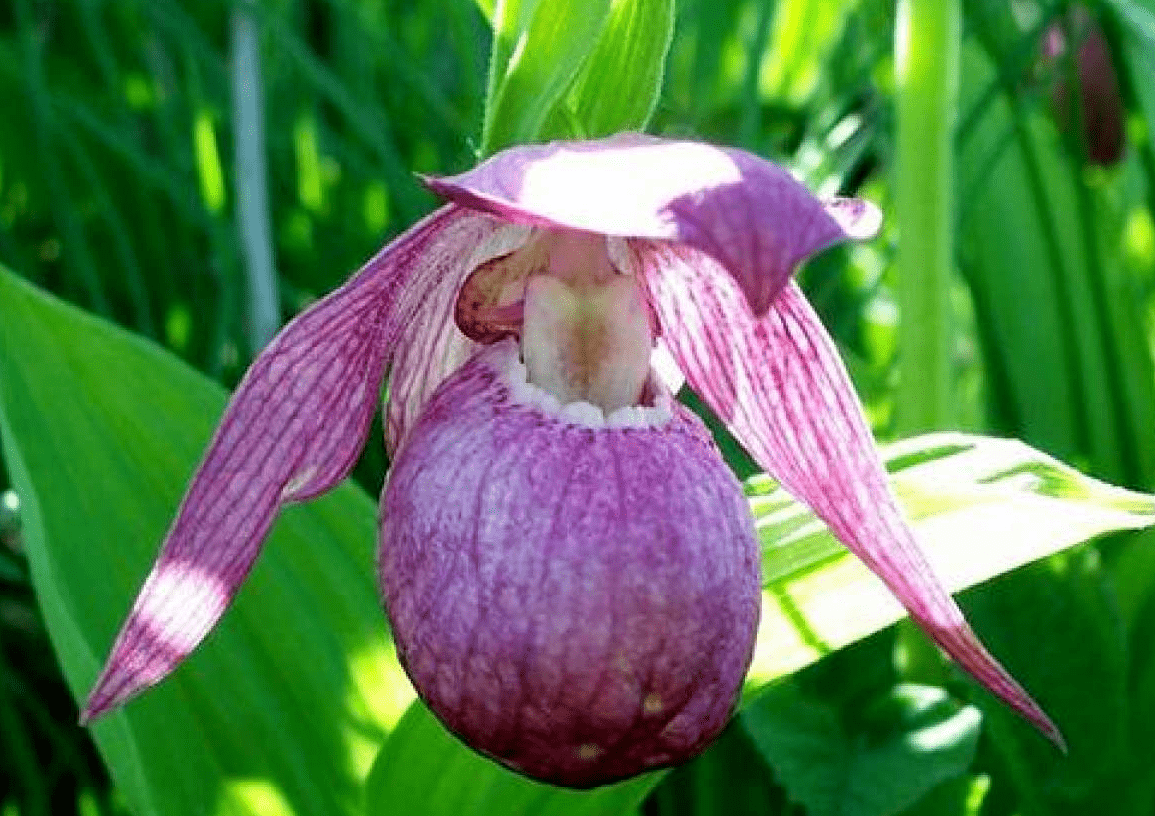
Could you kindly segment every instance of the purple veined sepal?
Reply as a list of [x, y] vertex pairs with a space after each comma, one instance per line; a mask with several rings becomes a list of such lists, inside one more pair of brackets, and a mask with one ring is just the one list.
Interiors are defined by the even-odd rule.
[[445, 377], [461, 366], [481, 346], [460, 331], [455, 324], [455, 312], [463, 285], [477, 268], [518, 250], [529, 238], [532, 230], [521, 225], [505, 223], [486, 215], [474, 213], [467, 229], [448, 237], [449, 242], [459, 247], [459, 256], [452, 268], [437, 275], [425, 275], [423, 280], [403, 294], [406, 319], [401, 321], [389, 372], [389, 397], [385, 410], [385, 433], [388, 450], [391, 454], [400, 448], [409, 429], [417, 420], [426, 402]]
[[652, 407], [604, 412], [587, 403], [561, 404], [526, 381], [516, 342], [508, 338], [479, 351], [436, 391], [392, 465], [382, 496], [378, 573], [399, 656], [421, 696], [444, 724], [472, 747], [531, 777], [571, 787], [591, 787], [683, 761], [704, 749], [728, 722], [750, 661], [760, 612], [760, 556], [748, 503], [702, 423], [651, 380]]
[[624, 133], [597, 140], [519, 146], [502, 151], [473, 169], [457, 176], [425, 179], [430, 188], [447, 199], [515, 223], [573, 229], [619, 237], [657, 239], [693, 247], [718, 261], [738, 282], [756, 315], [765, 313], [800, 261], [833, 243], [874, 235], [881, 222], [881, 212], [871, 203], [855, 199], [818, 200], [786, 170], [746, 151], [698, 142], [669, 140], [638, 133]]
[[[358, 457], [379, 404], [384, 373], [399, 343], [435, 331], [429, 311], [438, 303], [424, 296], [443, 286], [457, 288], [467, 272], [461, 264], [501, 226], [493, 218], [448, 205], [426, 218], [379, 252], [352, 279], [291, 321], [255, 360], [228, 405], [164, 541], [160, 553], [135, 602], [80, 716], [83, 723], [99, 716], [170, 674], [207, 635], [232, 601], [249, 572], [282, 505], [312, 498], [332, 488], [347, 475]], [[417, 389], [422, 372], [409, 370]]]
[[734, 280], [710, 259], [689, 248], [651, 242], [631, 242], [646, 285], [662, 324], [665, 340], [692, 389], [713, 409], [755, 460], [789, 492], [812, 508], [834, 534], [888, 586], [922, 629], [969, 673], [1023, 716], [1063, 751], [1066, 745], [1058, 729], [1038, 705], [983, 646], [933, 572], [893, 494], [855, 392], [831, 338], [795, 283], [789, 282], [764, 316], [755, 317]]

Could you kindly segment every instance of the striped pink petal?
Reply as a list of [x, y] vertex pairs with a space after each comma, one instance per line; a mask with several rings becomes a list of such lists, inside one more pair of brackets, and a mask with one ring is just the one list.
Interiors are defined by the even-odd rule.
[[443, 277], [464, 278], [461, 262], [494, 227], [493, 219], [451, 206], [439, 210], [382, 250], [353, 279], [294, 319], [255, 360], [229, 404], [165, 540], [159, 556], [138, 597], [85, 706], [81, 719], [93, 719], [165, 677], [197, 646], [222, 615], [244, 581], [281, 506], [316, 496], [342, 480], [356, 461], [378, 404], [385, 369], [399, 340], [412, 336], [424, 305], [421, 293]]
[[880, 212], [870, 203], [854, 200], [818, 201], [784, 169], [745, 151], [686, 141], [672, 141], [633, 132], [596, 140], [515, 147], [498, 154], [472, 170], [454, 177], [426, 179], [429, 187], [450, 200], [518, 223], [569, 228], [615, 236], [672, 240], [696, 248], [717, 260], [735, 277], [756, 314], [764, 314], [801, 259], [840, 240], [874, 234], [880, 222]]
[[690, 386], [707, 402], [762, 467], [827, 523], [836, 536], [886, 583], [918, 623], [960, 665], [1062, 747], [1062, 738], [1052, 721], [982, 645], [963, 618], [959, 608], [932, 571], [892, 493], [855, 393], [832, 341], [795, 283], [788, 284], [763, 318], [754, 316], [736, 284], [712, 260], [691, 249], [636, 241], [638, 259], [664, 331], [664, 337]]
[[475, 214], [447, 226], [442, 237], [448, 244], [460, 247], [459, 258], [449, 259], [433, 274], [427, 275], [420, 285], [411, 286], [400, 293], [396, 309], [408, 318], [399, 322], [399, 330], [389, 378], [390, 390], [385, 422], [386, 440], [390, 453], [397, 451], [429, 398], [442, 381], [465, 362], [480, 345], [461, 333], [454, 321], [455, 308], [462, 285], [477, 266], [519, 248], [528, 236], [529, 230], [515, 225], [505, 224], [487, 215]]

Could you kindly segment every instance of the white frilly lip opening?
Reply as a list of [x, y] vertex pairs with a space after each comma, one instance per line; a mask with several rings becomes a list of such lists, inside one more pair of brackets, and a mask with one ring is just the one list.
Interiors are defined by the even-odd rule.
[[658, 429], [670, 424], [673, 417], [673, 398], [652, 370], [646, 385], [646, 393], [652, 395], [652, 405], [625, 406], [607, 414], [601, 407], [586, 401], [579, 401], [563, 404], [554, 395], [527, 381], [527, 368], [521, 360], [517, 343], [514, 338], [506, 338], [489, 346], [478, 354], [478, 359], [491, 368], [500, 383], [506, 386], [511, 403], [532, 407], [568, 424], [591, 429]]

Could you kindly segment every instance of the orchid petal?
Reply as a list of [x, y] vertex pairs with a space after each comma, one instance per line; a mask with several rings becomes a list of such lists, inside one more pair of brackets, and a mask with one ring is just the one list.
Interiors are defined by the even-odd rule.
[[596, 140], [515, 147], [502, 152], [468, 172], [453, 177], [425, 179], [430, 188], [451, 201], [519, 223], [576, 229], [616, 236], [672, 240], [696, 248], [722, 264], [739, 283], [755, 314], [764, 314], [800, 260], [838, 241], [874, 234], [882, 217], [871, 203], [843, 198], [824, 205], [785, 170], [746, 151], [694, 142], [668, 140], [631, 132]]
[[294, 319], [255, 360], [229, 404], [165, 540], [159, 556], [115, 642], [81, 716], [86, 720], [98, 716], [166, 676], [198, 645], [223, 614], [244, 581], [279, 510], [285, 503], [315, 497], [343, 479], [358, 458], [380, 397], [380, 387], [390, 353], [421, 307], [420, 292], [449, 268], [460, 264], [462, 244], [493, 228], [492, 219], [449, 206], [424, 220], [373, 257], [354, 278]]
[[764, 469], [826, 522], [837, 537], [888, 585], [919, 625], [960, 665], [1062, 747], [1062, 737], [1050, 719], [982, 645], [930, 567], [892, 493], [855, 393], [832, 341], [795, 283], [789, 282], [764, 318], [754, 317], [733, 280], [705, 256], [683, 247], [637, 242], [638, 260], [671, 350], [692, 388], [705, 400]]
[[519, 249], [529, 237], [530, 231], [520, 226], [501, 223], [486, 215], [473, 214], [446, 228], [441, 238], [446, 247], [458, 247], [457, 258], [446, 257], [445, 262], [432, 265], [422, 281], [411, 284], [400, 295], [397, 311], [407, 317], [402, 321], [390, 372], [390, 392], [385, 422], [386, 440], [390, 453], [397, 451], [432, 393], [446, 377], [462, 365], [480, 345], [460, 332], [454, 318], [461, 287], [477, 267]]

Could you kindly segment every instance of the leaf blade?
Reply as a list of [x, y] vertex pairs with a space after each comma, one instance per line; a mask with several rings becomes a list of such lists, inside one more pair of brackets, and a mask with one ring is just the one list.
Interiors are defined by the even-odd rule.
[[552, 108], [571, 85], [602, 31], [610, 8], [610, 0], [559, 0], [533, 5], [531, 16], [525, 13], [529, 6], [519, 5], [515, 15], [521, 18], [529, 17], [528, 24], [507, 25], [503, 14], [501, 27], [495, 30], [495, 51], [480, 154], [485, 157], [514, 144], [536, 141]]
[[[128, 804], [138, 813], [252, 813], [263, 802], [279, 802], [297, 812], [356, 813], [360, 782], [389, 723], [388, 705], [374, 695], [392, 655], [370, 578], [374, 517], [372, 502], [348, 486], [323, 501], [289, 511], [272, 537], [269, 554], [258, 566], [221, 631], [169, 682], [92, 731]], [[153, 345], [66, 306], [0, 270], [0, 358], [0, 409], [5, 456], [29, 513], [26, 540], [34, 581], [56, 650], [75, 697], [87, 691], [127, 603], [141, 579], [225, 398], [222, 390]], [[360, 543], [361, 551], [347, 554], [335, 541]]]
[[[933, 567], [951, 592], [956, 592], [1109, 531], [1142, 528], [1155, 524], [1155, 498], [1101, 483], [1022, 443], [953, 433], [927, 435], [885, 447], [894, 486]], [[749, 680], [759, 685], [802, 668], [825, 654], [884, 628], [905, 615], [898, 603], [862, 564], [845, 552], [822, 525], [779, 490], [767, 492], [766, 477], [754, 477], [747, 483], [764, 548], [765, 585], [762, 621]], [[975, 547], [973, 541], [998, 542], [998, 546]]]
[[595, 138], [626, 130], [644, 130], [657, 104], [663, 80], [666, 56], [673, 36], [674, 0], [618, 0], [612, 6], [601, 36], [574, 83], [566, 101], [584, 132], [584, 137]]

